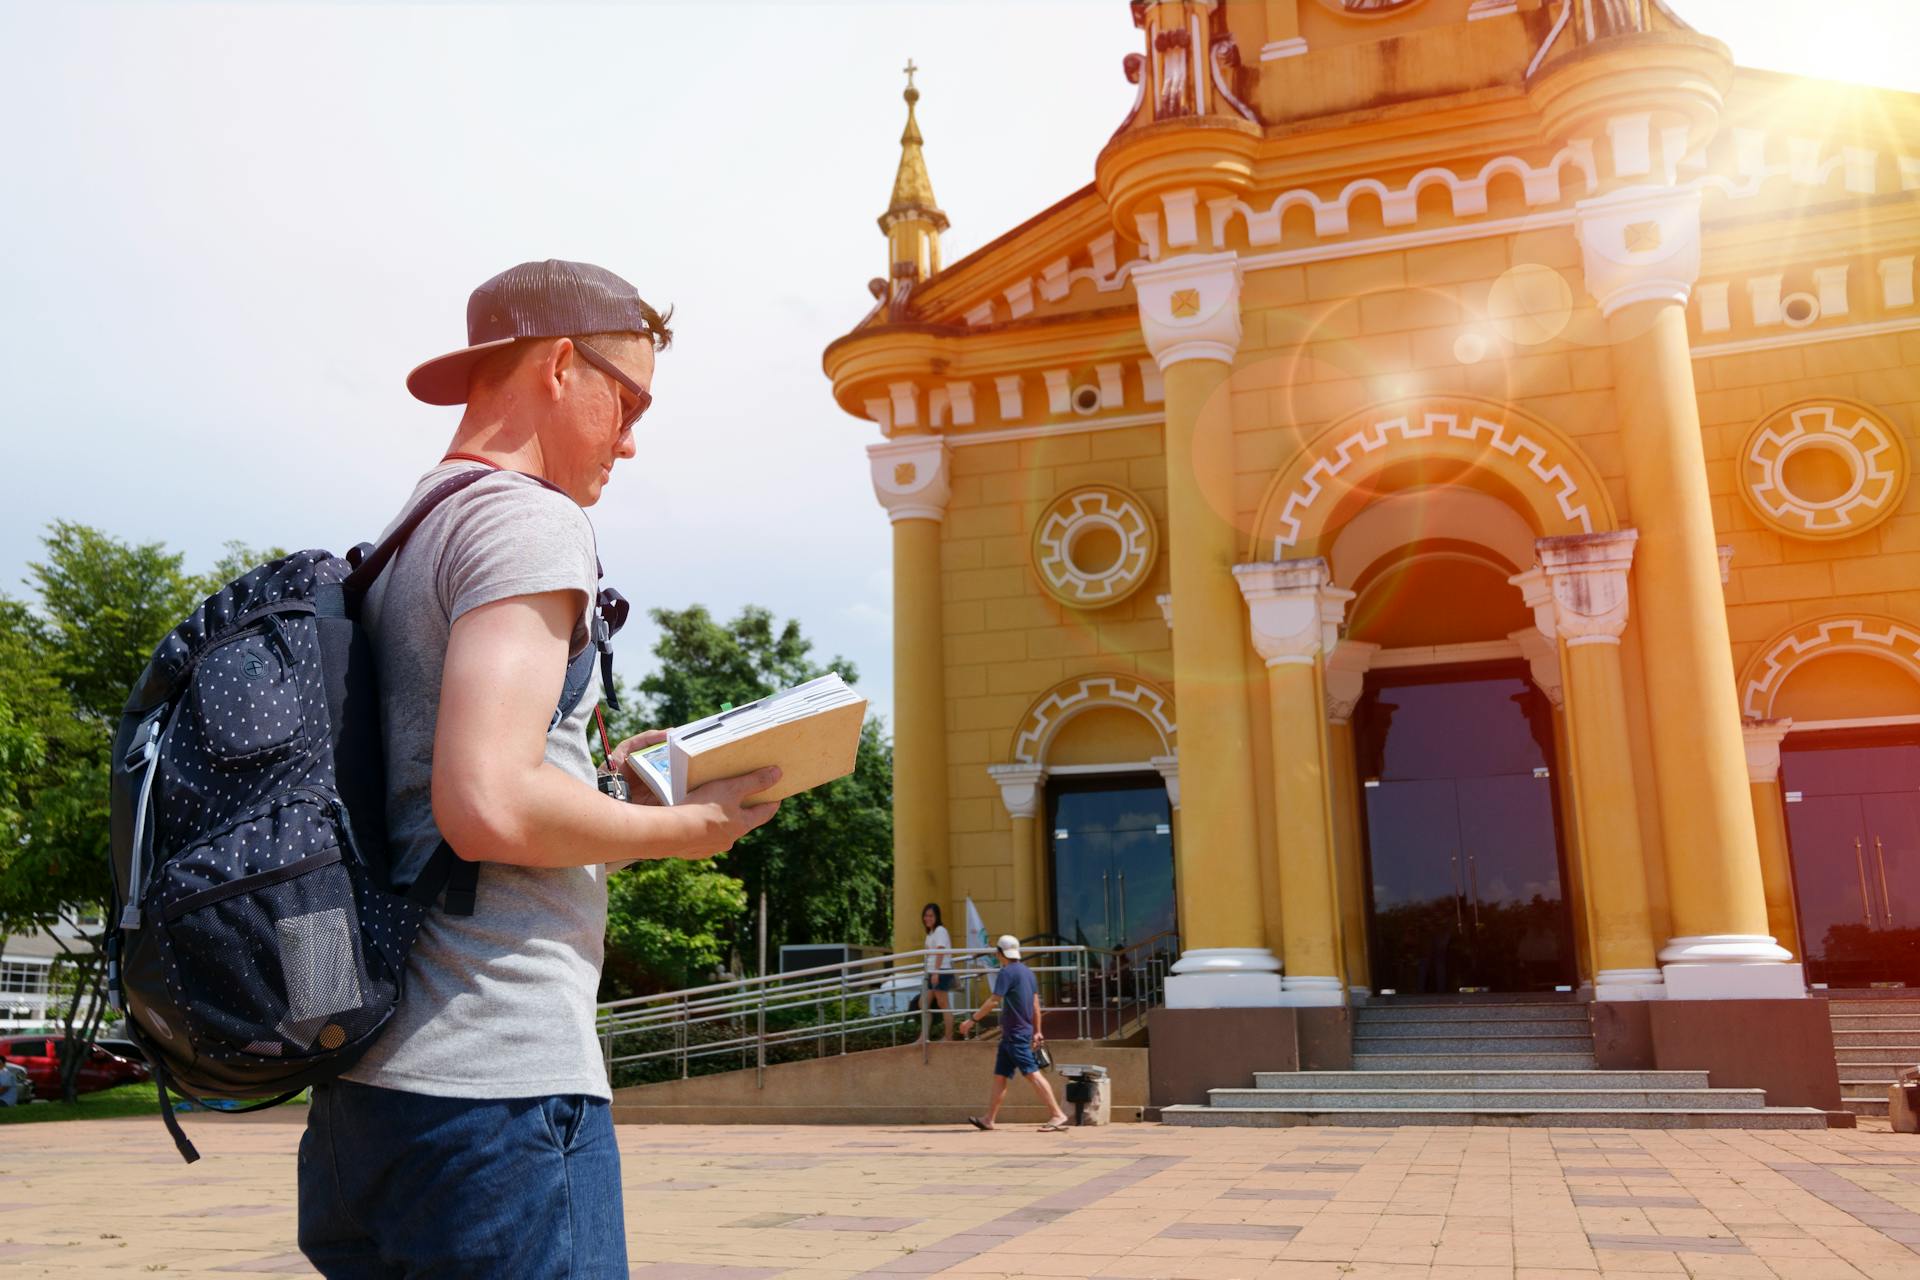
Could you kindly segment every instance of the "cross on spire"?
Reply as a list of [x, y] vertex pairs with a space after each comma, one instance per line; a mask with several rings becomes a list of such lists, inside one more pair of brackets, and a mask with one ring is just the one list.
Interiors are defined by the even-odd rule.
[[908, 79], [908, 89], [914, 88], [913, 79], [914, 75], [919, 69], [910, 57], [903, 71]]

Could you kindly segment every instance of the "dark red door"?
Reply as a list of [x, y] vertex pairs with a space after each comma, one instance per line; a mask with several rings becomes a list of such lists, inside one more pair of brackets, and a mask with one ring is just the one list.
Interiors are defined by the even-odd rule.
[[1502, 663], [1443, 669], [1388, 670], [1372, 673], [1355, 717], [1368, 861], [1371, 969], [1376, 986], [1398, 992], [1539, 991], [1573, 984], [1575, 972], [1555, 809], [1551, 708], [1522, 665]]
[[1782, 779], [1802, 945], [1809, 980], [1836, 988], [1894, 983], [1920, 986], [1920, 742], [1858, 733], [1789, 735], [1782, 752]]

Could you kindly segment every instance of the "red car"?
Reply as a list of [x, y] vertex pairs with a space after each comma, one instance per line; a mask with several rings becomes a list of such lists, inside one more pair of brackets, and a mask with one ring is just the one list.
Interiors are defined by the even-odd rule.
[[[27, 1070], [37, 1097], [56, 1099], [61, 1096], [60, 1071], [68, 1040], [42, 1035], [0, 1037], [0, 1057]], [[88, 1052], [77, 1073], [75, 1084], [77, 1093], [87, 1093], [126, 1084], [144, 1082], [150, 1078], [150, 1069], [146, 1064], [129, 1061], [98, 1046], [87, 1046]]]

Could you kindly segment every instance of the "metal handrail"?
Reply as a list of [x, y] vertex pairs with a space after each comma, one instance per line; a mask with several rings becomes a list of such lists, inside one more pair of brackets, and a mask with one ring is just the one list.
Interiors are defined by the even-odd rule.
[[[924, 995], [929, 950], [922, 949], [606, 1002], [598, 1007], [598, 1032], [610, 1082], [623, 1073], [663, 1079], [663, 1068], [682, 1079], [702, 1070], [756, 1066], [763, 1080], [769, 1052], [813, 1050], [814, 1056], [827, 1057], [831, 1043], [839, 1054], [898, 1043], [916, 1024], [919, 1043], [929, 1042], [933, 1009], [923, 998], [916, 1016], [903, 1008], [909, 995]], [[1126, 1034], [1148, 1008], [1163, 1002], [1164, 980], [1179, 952], [1177, 936], [1169, 931], [1124, 948], [1103, 950], [1081, 945], [1025, 946], [1022, 957], [1040, 980], [1042, 1019], [1055, 1025], [1068, 1018], [1078, 1039], [1105, 1039]], [[984, 998], [980, 982], [993, 972], [988, 948], [953, 948], [944, 952], [959, 983], [949, 1012], [957, 1019], [977, 1011]]]

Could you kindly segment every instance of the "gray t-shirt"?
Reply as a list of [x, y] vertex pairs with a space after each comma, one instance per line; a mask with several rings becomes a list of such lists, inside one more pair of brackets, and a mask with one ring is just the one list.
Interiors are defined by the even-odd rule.
[[[566, 1094], [611, 1096], [593, 1026], [606, 923], [606, 867], [533, 868], [486, 861], [480, 867], [475, 912], [468, 918], [430, 910], [410, 956], [404, 999], [387, 1029], [344, 1079], [412, 1093], [467, 1098], [504, 1098]], [[388, 794], [387, 817], [396, 860], [407, 870], [423, 864], [440, 840], [431, 815], [432, 753], [445, 652], [453, 622], [473, 608], [509, 597], [573, 588], [590, 601], [598, 584], [593, 531], [583, 511], [568, 498], [525, 477], [503, 472], [483, 479], [447, 499], [427, 517], [369, 592], [363, 609], [381, 680]], [[595, 784], [585, 725], [601, 692], [597, 674], [576, 709], [547, 736], [545, 760], [589, 786]], [[423, 476], [406, 505], [410, 510], [434, 484], [475, 464], [456, 461]], [[576, 625], [573, 653], [587, 644], [584, 615]]]

